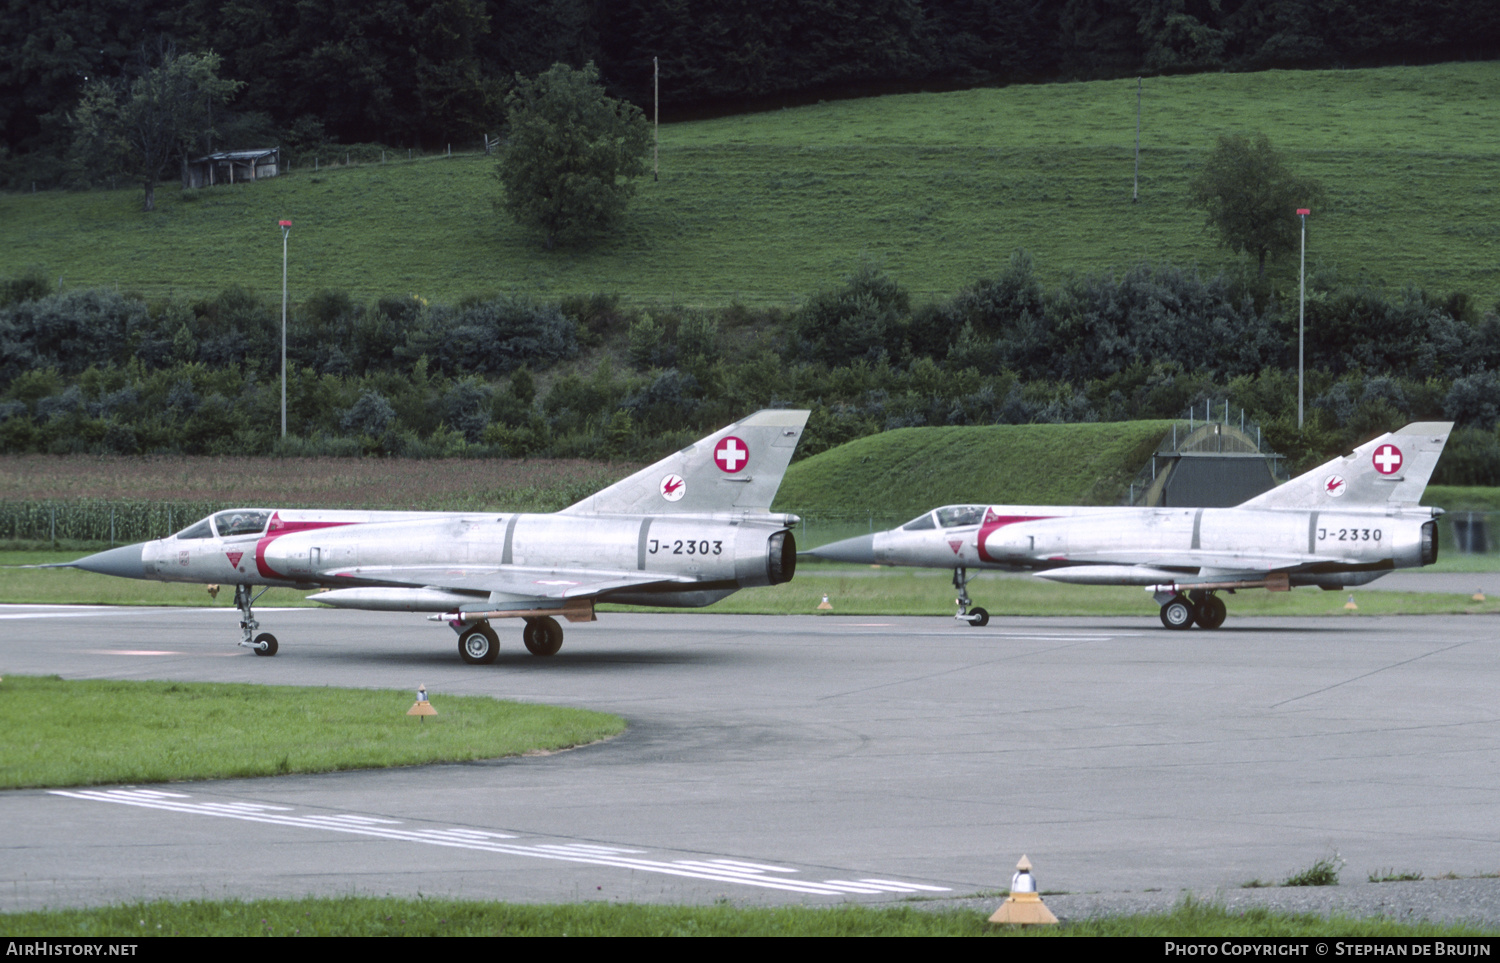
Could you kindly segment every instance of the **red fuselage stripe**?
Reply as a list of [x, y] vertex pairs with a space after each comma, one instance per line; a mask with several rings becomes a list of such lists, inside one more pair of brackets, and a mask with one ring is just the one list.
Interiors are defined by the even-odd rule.
[[295, 522], [280, 521], [279, 514], [272, 518], [267, 534], [256, 542], [255, 557], [258, 573], [265, 578], [283, 580], [294, 580], [290, 576], [277, 572], [268, 565], [265, 556], [265, 551], [272, 541], [284, 535], [304, 531], [358, 524], [357, 522], [317, 522], [313, 521]]
[[978, 553], [981, 560], [987, 562], [995, 562], [1000, 561], [990, 556], [985, 547], [987, 536], [994, 531], [1012, 524], [1050, 519], [1058, 516], [1002, 516], [987, 512], [978, 534]]

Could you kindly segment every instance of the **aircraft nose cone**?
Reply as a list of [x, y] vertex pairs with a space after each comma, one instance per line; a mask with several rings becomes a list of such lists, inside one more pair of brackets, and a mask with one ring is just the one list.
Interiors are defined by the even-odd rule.
[[832, 543], [807, 551], [806, 554], [821, 558], [837, 561], [861, 564], [876, 564], [873, 547], [874, 534], [868, 534], [847, 539]]
[[73, 567], [96, 573], [120, 577], [137, 578], [148, 578], [144, 565], [143, 554], [144, 543], [137, 543], [112, 549], [85, 557], [69, 564]]

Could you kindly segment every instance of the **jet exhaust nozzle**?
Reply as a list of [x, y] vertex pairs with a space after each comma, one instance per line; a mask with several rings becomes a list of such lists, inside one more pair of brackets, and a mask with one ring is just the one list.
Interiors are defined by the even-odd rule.
[[784, 530], [772, 534], [768, 541], [767, 576], [771, 585], [781, 584], [790, 581], [795, 574], [797, 555], [795, 537], [791, 531]]

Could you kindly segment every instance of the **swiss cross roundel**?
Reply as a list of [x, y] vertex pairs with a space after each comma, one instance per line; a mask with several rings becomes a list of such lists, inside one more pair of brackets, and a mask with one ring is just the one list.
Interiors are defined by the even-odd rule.
[[730, 473], [736, 473], [743, 469], [748, 463], [749, 457], [749, 450], [744, 441], [734, 436], [727, 436], [719, 441], [715, 447], [713, 454], [714, 461], [723, 472]]
[[1371, 458], [1376, 471], [1383, 475], [1390, 475], [1399, 471], [1403, 464], [1403, 455], [1399, 448], [1389, 443], [1378, 447]]

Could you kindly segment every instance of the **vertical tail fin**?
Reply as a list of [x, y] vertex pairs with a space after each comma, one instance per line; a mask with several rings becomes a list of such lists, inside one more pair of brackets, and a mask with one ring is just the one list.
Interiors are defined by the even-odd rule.
[[1452, 422], [1425, 422], [1410, 424], [1396, 431], [1385, 434], [1355, 449], [1352, 454], [1337, 458], [1241, 504], [1241, 508], [1337, 509], [1342, 508], [1406, 508], [1418, 505], [1453, 426]]
[[809, 411], [766, 409], [741, 420], [563, 510], [567, 514], [632, 514], [705, 513], [731, 511], [768, 512], [809, 416]]

